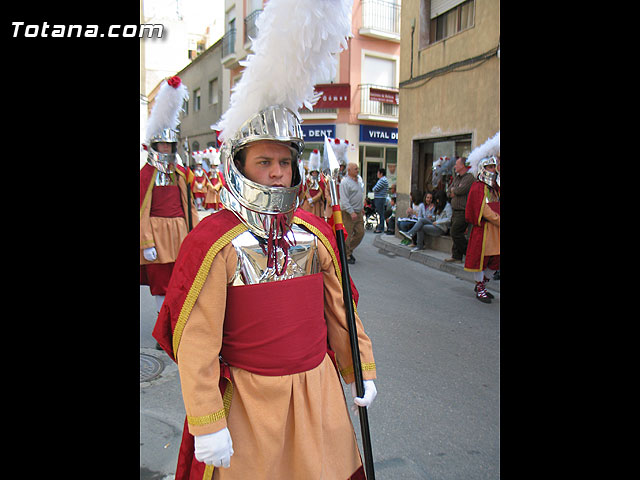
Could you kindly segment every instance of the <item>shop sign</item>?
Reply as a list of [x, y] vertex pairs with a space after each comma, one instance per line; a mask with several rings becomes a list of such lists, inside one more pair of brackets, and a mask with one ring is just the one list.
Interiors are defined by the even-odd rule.
[[349, 108], [350, 106], [350, 84], [319, 84], [314, 86], [314, 90], [319, 93], [322, 92], [321, 96], [317, 103], [314, 105], [314, 109]]
[[310, 125], [301, 124], [302, 131], [303, 135], [303, 140], [306, 142], [324, 142], [324, 137], [335, 138], [335, 132], [336, 126], [327, 124], [323, 125], [318, 124]]
[[395, 91], [376, 88], [370, 88], [369, 93], [369, 101], [376, 101], [387, 104], [392, 104], [399, 105], [399, 93]]
[[397, 144], [398, 138], [398, 128], [366, 125], [360, 125], [360, 142], [369, 142], [384, 143]]

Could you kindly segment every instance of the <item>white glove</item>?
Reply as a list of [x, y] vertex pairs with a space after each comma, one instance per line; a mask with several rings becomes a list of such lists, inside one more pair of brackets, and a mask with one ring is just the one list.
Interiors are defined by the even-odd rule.
[[213, 465], [217, 467], [229, 468], [230, 464], [230, 458], [233, 454], [232, 441], [229, 430], [226, 427], [216, 433], [195, 436], [195, 456], [198, 461], [203, 462], [208, 465]]
[[146, 260], [148, 261], [152, 261], [156, 260], [157, 256], [157, 253], [155, 247], [148, 247], [150, 248], [145, 248], [143, 251], [143, 255]]
[[357, 392], [355, 382], [352, 383], [351, 386], [352, 395], [354, 400], [354, 405], [351, 406], [351, 410], [355, 413], [358, 413], [358, 406], [369, 407], [377, 395], [377, 390], [373, 381], [373, 380], [363, 380], [364, 388], [364, 397], [357, 397]]

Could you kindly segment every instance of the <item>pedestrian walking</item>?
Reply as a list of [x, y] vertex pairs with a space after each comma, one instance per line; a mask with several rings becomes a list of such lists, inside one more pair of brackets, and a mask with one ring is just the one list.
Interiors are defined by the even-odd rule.
[[359, 167], [356, 163], [350, 162], [347, 166], [347, 174], [340, 183], [340, 205], [344, 226], [347, 232], [347, 237], [345, 242], [348, 263], [354, 264], [356, 260], [352, 253], [361, 242], [364, 236], [364, 190], [358, 178]]

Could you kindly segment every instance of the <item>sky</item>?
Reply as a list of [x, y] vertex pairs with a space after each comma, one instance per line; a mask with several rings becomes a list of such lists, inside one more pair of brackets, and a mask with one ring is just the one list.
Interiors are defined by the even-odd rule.
[[151, 16], [176, 18], [178, 10], [181, 13], [188, 26], [190, 33], [203, 33], [207, 25], [211, 23], [214, 18], [217, 18], [216, 22], [221, 25], [224, 21], [224, 0], [143, 0], [144, 4], [145, 17], [147, 17], [147, 22], [152, 23]]

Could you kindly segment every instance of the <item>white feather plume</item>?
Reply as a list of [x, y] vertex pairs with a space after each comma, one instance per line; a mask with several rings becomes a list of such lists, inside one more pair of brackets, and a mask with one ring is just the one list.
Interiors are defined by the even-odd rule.
[[182, 109], [184, 101], [189, 99], [188, 89], [181, 81], [177, 88], [173, 87], [164, 79], [156, 96], [153, 108], [147, 122], [146, 137], [147, 143], [151, 137], [160, 133], [163, 129], [170, 128], [175, 131], [180, 123], [179, 114]]
[[347, 39], [351, 34], [351, 14], [353, 0], [269, 0], [256, 23], [258, 33], [252, 44], [253, 52], [241, 65], [246, 67], [240, 80], [233, 88], [229, 107], [214, 128], [221, 131], [221, 139], [233, 135], [243, 123], [253, 115], [267, 106], [281, 104], [298, 114], [298, 109], [304, 105], [311, 110], [318, 96], [314, 94], [314, 85], [327, 79], [335, 77], [338, 59], [334, 55], [347, 48]]
[[314, 149], [311, 153], [309, 157], [308, 166], [310, 172], [315, 170], [316, 171], [320, 171], [321, 161], [321, 156], [318, 150]]
[[478, 163], [483, 159], [499, 153], [500, 151], [500, 130], [494, 136], [489, 138], [481, 145], [477, 147], [472, 151], [467, 159], [467, 164], [470, 166], [469, 173], [475, 176], [478, 171]]

